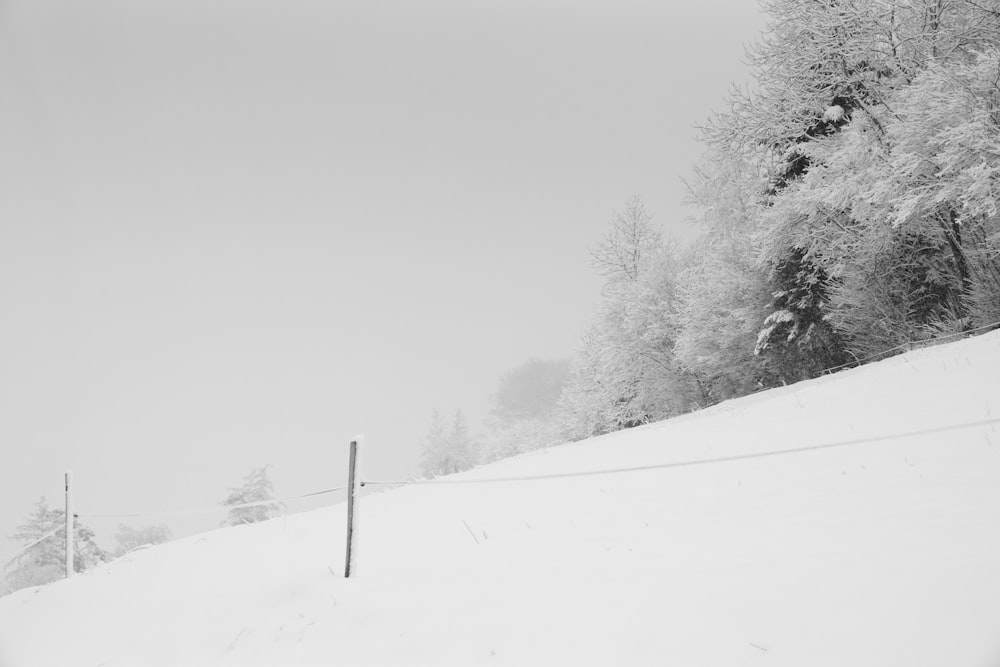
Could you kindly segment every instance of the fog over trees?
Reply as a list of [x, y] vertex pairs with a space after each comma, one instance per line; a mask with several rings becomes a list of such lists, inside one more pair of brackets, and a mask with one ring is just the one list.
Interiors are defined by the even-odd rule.
[[570, 360], [548, 360], [530, 359], [519, 366], [506, 372], [499, 380], [496, 393], [491, 396], [491, 410], [480, 431], [472, 433], [461, 410], [456, 411], [449, 426], [438, 411], [432, 413], [429, 427], [421, 441], [421, 472], [426, 478], [465, 470], [474, 466], [566, 441], [557, 419], [559, 403], [570, 368]]

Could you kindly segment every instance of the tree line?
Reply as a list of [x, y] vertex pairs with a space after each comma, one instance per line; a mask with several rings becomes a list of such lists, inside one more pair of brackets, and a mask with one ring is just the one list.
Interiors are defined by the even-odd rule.
[[750, 53], [754, 87], [730, 94], [727, 111], [713, 116], [701, 130], [707, 156], [688, 185], [703, 235], [684, 251], [660, 237], [639, 200], [630, 201], [593, 257], [606, 278], [604, 307], [585, 339], [563, 399], [568, 437], [577, 438], [657, 420], [752, 392], [810, 378], [901, 345], [979, 329], [1000, 318], [1000, 1], [928, 0], [770, 0], [762, 5], [771, 17], [765, 33]]
[[[488, 445], [519, 423], [522, 441], [493, 450], [511, 452], [588, 437], [652, 422], [753, 392], [811, 378], [909, 344], [982, 329], [1000, 319], [1000, 0], [766, 0], [767, 28], [748, 54], [754, 81], [727, 96], [724, 111], [709, 118], [699, 130], [706, 154], [687, 184], [701, 236], [684, 249], [663, 235], [638, 197], [613, 216], [607, 237], [592, 250], [593, 267], [605, 278], [602, 304], [570, 365], [554, 407], [534, 424], [524, 420], [487, 425], [480, 462], [494, 457]], [[425, 462], [434, 458], [429, 436], [424, 442]]]

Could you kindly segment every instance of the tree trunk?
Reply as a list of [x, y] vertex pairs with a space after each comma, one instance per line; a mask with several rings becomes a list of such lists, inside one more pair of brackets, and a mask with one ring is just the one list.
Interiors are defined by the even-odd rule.
[[[955, 265], [959, 275], [961, 286], [956, 302], [956, 315], [960, 318], [966, 318], [967, 312], [964, 301], [972, 292], [973, 284], [968, 262], [962, 247], [961, 226], [957, 219], [957, 215], [952, 207], [948, 206], [938, 218], [945, 238], [951, 251]], [[963, 331], [971, 330], [971, 322], [967, 321], [963, 326]]]

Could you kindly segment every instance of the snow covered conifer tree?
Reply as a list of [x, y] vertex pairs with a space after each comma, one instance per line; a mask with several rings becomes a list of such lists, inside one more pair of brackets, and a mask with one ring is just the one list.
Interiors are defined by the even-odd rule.
[[[273, 487], [267, 472], [269, 466], [264, 466], [259, 468], [255, 468], [245, 477], [242, 486], [235, 488], [231, 488], [229, 496], [221, 503], [226, 506], [232, 506], [226, 519], [222, 522], [222, 526], [233, 526], [267, 520], [282, 515], [285, 509], [284, 504], [274, 500]], [[246, 507], [239, 507], [249, 503], [261, 503]]]
[[421, 466], [422, 474], [427, 477], [432, 477], [442, 474], [442, 461], [446, 444], [446, 434], [444, 422], [439, 411], [433, 410], [431, 417], [431, 422], [427, 432], [420, 442], [421, 454]]
[[[42, 585], [63, 578], [65, 574], [66, 542], [64, 509], [50, 509], [42, 496], [24, 523], [18, 527], [12, 538], [29, 545], [50, 533], [55, 532], [31, 547], [12, 563], [13, 569], [4, 576], [4, 588], [11, 591], [30, 586]], [[82, 572], [108, 560], [108, 554], [96, 544], [94, 531], [75, 520], [74, 525], [74, 571]]]
[[468, 427], [464, 413], [460, 410], [456, 410], [452, 424], [452, 428], [448, 436], [449, 450], [451, 454], [452, 472], [456, 472], [472, 468], [476, 460], [476, 448]]
[[428, 477], [454, 473], [471, 468], [476, 462], [476, 449], [468, 429], [464, 415], [459, 409], [455, 414], [451, 429], [447, 430], [439, 412], [435, 410], [432, 414], [431, 426], [421, 443], [421, 461], [422, 473]]

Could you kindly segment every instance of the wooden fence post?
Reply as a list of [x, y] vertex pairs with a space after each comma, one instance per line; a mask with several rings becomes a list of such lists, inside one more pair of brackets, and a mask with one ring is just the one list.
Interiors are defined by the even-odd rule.
[[357, 537], [357, 502], [356, 498], [360, 484], [360, 457], [364, 439], [364, 435], [358, 435], [350, 444], [350, 452], [347, 495], [347, 519], [345, 578], [349, 578], [356, 565]]
[[74, 518], [71, 497], [71, 471], [67, 470], [65, 474], [65, 507], [66, 529], [66, 578], [70, 578], [74, 573], [74, 565], [73, 561], [74, 553], [73, 536]]

